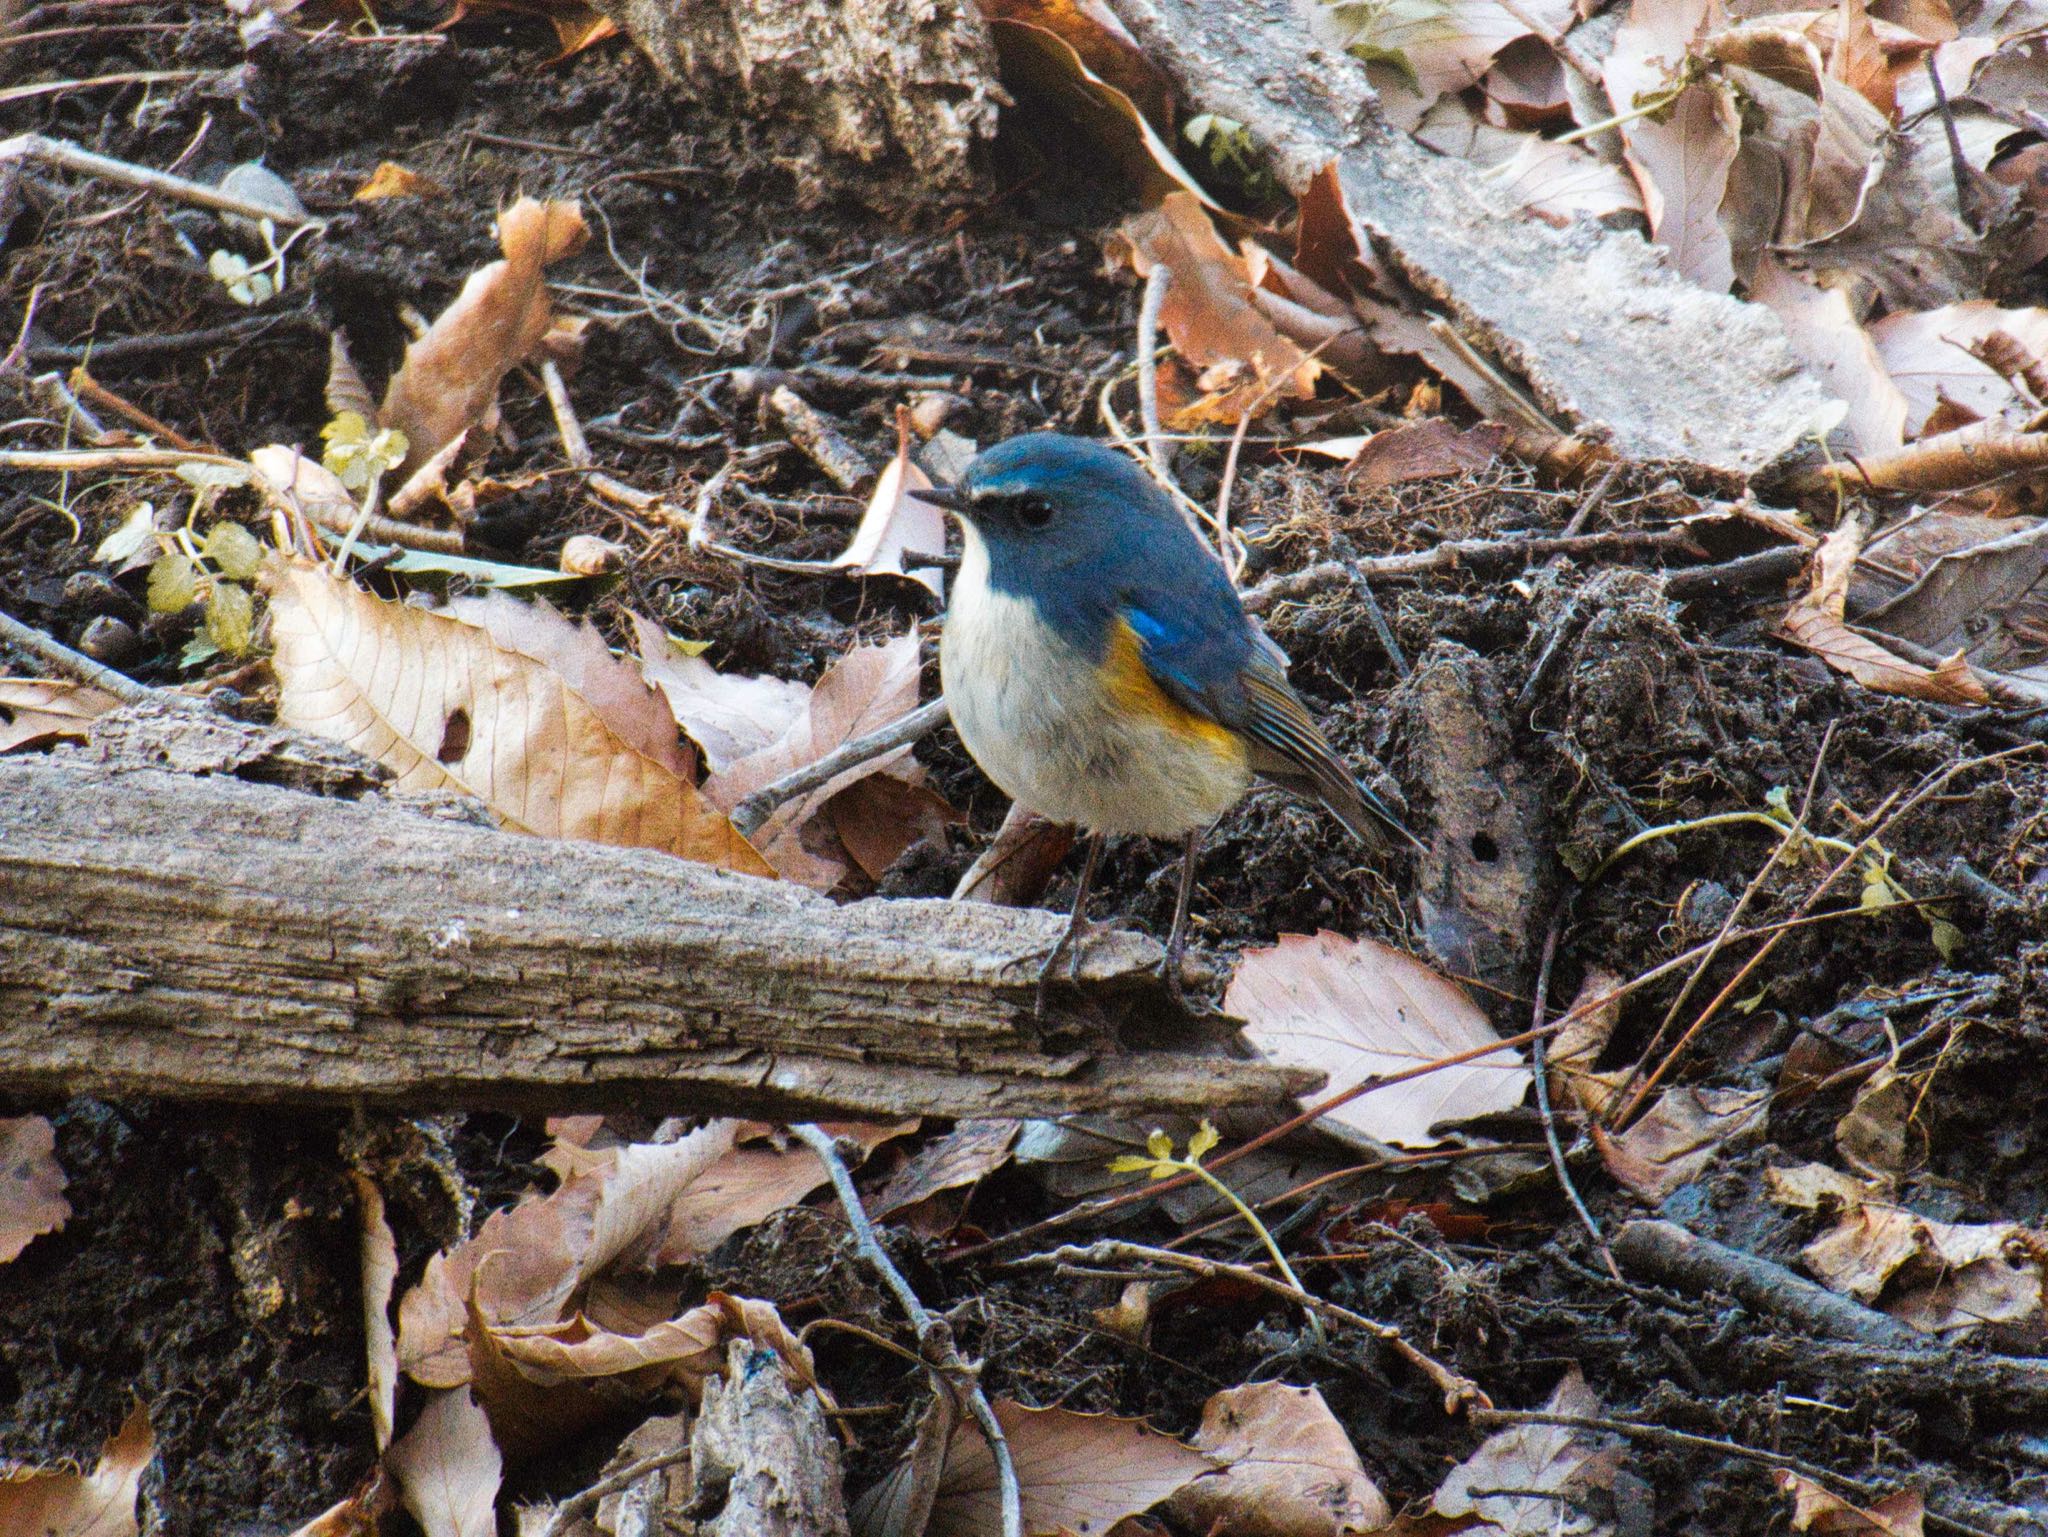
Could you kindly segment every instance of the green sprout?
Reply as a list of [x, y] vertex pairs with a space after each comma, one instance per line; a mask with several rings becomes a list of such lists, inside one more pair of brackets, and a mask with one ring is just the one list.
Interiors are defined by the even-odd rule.
[[[1164, 1129], [1154, 1129], [1147, 1138], [1147, 1154], [1122, 1154], [1108, 1165], [1113, 1173], [1143, 1173], [1155, 1181], [1185, 1173], [1194, 1175], [1227, 1201], [1257, 1234], [1280, 1274], [1297, 1292], [1308, 1293], [1260, 1217], [1225, 1183], [1199, 1161], [1219, 1144], [1221, 1134], [1205, 1117], [1188, 1142], [1185, 1154], [1175, 1156], [1173, 1139]], [[1312, 1312], [1309, 1316], [1311, 1328], [1320, 1336], [1320, 1320]]]
[[362, 507], [335, 557], [333, 572], [339, 577], [354, 546], [376, 512], [385, 475], [403, 463], [411, 447], [405, 433], [392, 428], [375, 429], [358, 411], [346, 410], [337, 414], [320, 433], [327, 444], [321, 464], [338, 478], [345, 489], [362, 495]]

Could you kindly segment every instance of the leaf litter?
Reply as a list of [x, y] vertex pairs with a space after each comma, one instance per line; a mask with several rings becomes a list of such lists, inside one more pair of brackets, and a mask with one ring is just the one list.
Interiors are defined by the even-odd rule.
[[[730, 361], [758, 362], [757, 343], [840, 414], [868, 463], [889, 469], [859, 509], [819, 499], [793, 455], [725, 482], [718, 516], [759, 518], [749, 547], [882, 577], [829, 600], [683, 551], [692, 500], [735, 446], [729, 437], [658, 460], [630, 445], [667, 421], [618, 390], [609, 358], [573, 390], [607, 459], [670, 491], [635, 502], [563, 473], [525, 368], [562, 312], [582, 307], [596, 253], [543, 218], [539, 261], [501, 181], [482, 199], [465, 162], [416, 146], [364, 145], [359, 166], [328, 192], [345, 199], [388, 151], [447, 187], [444, 230], [403, 224], [428, 200], [398, 196], [361, 204], [396, 250], [432, 250], [431, 272], [398, 283], [396, 259], [312, 278], [323, 296], [343, 282], [365, 357], [425, 380], [437, 355], [460, 358], [432, 387], [449, 420], [413, 429], [380, 419], [375, 392], [337, 367], [326, 423], [355, 410], [364, 433], [333, 435], [372, 454], [378, 432], [401, 431], [412, 457], [439, 438], [419, 501], [464, 548], [527, 501], [626, 552], [615, 572], [655, 590], [633, 610], [592, 589], [558, 590], [564, 606], [592, 600], [604, 632], [532, 606], [515, 612], [469, 585], [515, 585], [557, 564], [552, 543], [530, 563], [362, 552], [354, 585], [299, 566], [327, 587], [310, 605], [361, 606], [365, 626], [421, 615], [518, 685], [461, 693], [445, 670], [435, 707], [414, 720], [406, 772], [449, 769], [462, 728], [518, 743], [499, 815], [517, 821], [536, 804], [525, 783], [579, 783], [574, 766], [593, 736], [660, 767], [659, 795], [708, 801], [706, 848], [737, 854], [717, 809], [817, 760], [919, 697], [915, 623], [932, 612], [902, 570], [927, 547], [934, 518], [915, 531], [913, 434], [886, 393], [870, 398], [844, 384], [864, 367], [933, 370], [925, 396], [954, 392], [981, 442], [1047, 420], [1093, 424], [1103, 378], [1116, 382], [1108, 345], [1018, 341], [1040, 325], [1058, 339], [1100, 327], [1126, 341], [1135, 296], [1062, 268], [1081, 319], [1048, 311], [1023, 321], [967, 278], [957, 294], [900, 259], [908, 287], [875, 292], [864, 279], [825, 279], [789, 304], [794, 342], [751, 304], [762, 286], [840, 270], [796, 233], [807, 267], [774, 268], [726, 290], [633, 291], [645, 315], [599, 322], [597, 353], [652, 330]], [[1384, 8], [1358, 40], [1404, 84], [1418, 131], [1488, 166], [1505, 203], [1566, 226], [1575, 216], [1628, 222], [1647, 206], [1680, 267], [1801, 318], [1802, 350], [1842, 398], [1859, 457], [1970, 429], [2009, 444], [2031, 429], [2043, 401], [2029, 296], [1969, 227], [1918, 62], [1932, 55], [1969, 163], [2022, 207], [2026, 147], [2001, 117], [2032, 68], [1987, 33], [1995, 11], [1853, 6], [1781, 15], [1637, 6], [1635, 64], [1616, 64], [1598, 23], [1564, 9], [1532, 11], [1537, 24], [1488, 4]], [[2023, 471], [1987, 492], [1943, 488], [1907, 528], [1809, 499], [1800, 515], [1750, 505], [1741, 540], [1704, 551], [1718, 560], [1818, 545], [1812, 572], [1748, 603], [1724, 596], [1674, 609], [1622, 584], [1573, 611], [1558, 595], [1586, 590], [1581, 574], [1521, 564], [1391, 579], [1387, 632], [1409, 655], [1396, 663], [1327, 587], [1268, 611], [1350, 758], [1378, 755], [1410, 795], [1410, 815], [1432, 830], [1413, 724], [1374, 736], [1412, 661], [1466, 645], [1497, 665], [1519, 736], [1490, 761], [1540, 781], [1549, 839], [1611, 850], [1633, 818], [1667, 825], [1760, 804], [1826, 759], [1815, 824], [1853, 842], [1931, 753], [1960, 751], [1963, 727], [1941, 709], [1985, 710], [1988, 690], [2025, 677], [2035, 522]], [[1851, 905], [1836, 951], [1793, 937], [1772, 964], [1745, 979], [1701, 1053], [1625, 1124], [1615, 1113], [1677, 982], [1630, 1002], [1594, 1003], [1686, 945], [1704, 945], [1756, 875], [1755, 846], [1739, 836], [1673, 834], [1671, 866], [1652, 857], [1606, 878], [1561, 939], [1556, 998], [1581, 983], [1595, 1028], [1552, 1044], [1556, 1130], [1601, 1219], [1616, 1223], [1660, 1200], [1724, 1236], [1801, 1265], [1801, 1245], [1834, 1237], [1828, 1270], [1936, 1335], [2025, 1342], [2037, 1218], [2007, 1175], [1960, 1161], [1981, 1116], [1983, 1077], [2011, 1099], [2010, 1059], [1940, 1011], [1905, 1002], [1932, 964], [1925, 921]], [[478, 1126], [453, 1162], [390, 1184], [389, 1224], [362, 1229], [367, 1321], [399, 1252], [400, 1348], [436, 1387], [405, 1390], [400, 1444], [409, 1500], [428, 1530], [484, 1529], [504, 1497], [502, 1478], [547, 1478], [551, 1495], [574, 1487], [551, 1458], [574, 1424], [608, 1426], [577, 1446], [589, 1468], [629, 1421], [684, 1400], [726, 1370], [723, 1347], [741, 1337], [798, 1381], [853, 1385], [863, 1408], [907, 1415], [921, 1378], [837, 1340], [807, 1365], [793, 1320], [876, 1314], [841, 1247], [830, 1199], [814, 1199], [816, 1160], [769, 1135], [723, 1149], [714, 1135], [682, 1153], [690, 1122], [564, 1140], [551, 1195], [516, 1195], [510, 1155], [481, 1151], [521, 1132]], [[1438, 540], [1612, 527], [1621, 538], [1699, 504], [1700, 489], [1629, 475], [1588, 511], [1568, 488], [1524, 478], [1528, 439], [1507, 427], [1472, 422], [1458, 398], [1509, 421], [1511, 397], [1418, 314], [1327, 180], [1296, 211], [1270, 185], [1260, 219], [1232, 211], [1246, 184], [1220, 197], [1206, 185], [1244, 140], [1213, 119], [1191, 134], [1171, 87], [1110, 13], [1091, 6], [1015, 8], [997, 32], [1047, 39], [1037, 81], [1086, 96], [1120, 125], [1130, 160], [1153, 191], [1098, 221], [1172, 251], [1161, 407], [1181, 425], [1210, 435], [1182, 457], [1183, 481], [1199, 493], [1241, 422], [1263, 436], [1351, 441], [1327, 481], [1275, 461], [1246, 433], [1236, 513], [1262, 542], [1259, 571], [1426, 553]], [[956, 1269], [949, 1257], [1045, 1211], [1036, 1168], [1009, 1153], [1041, 1128], [939, 1124], [879, 1138], [860, 1177], [873, 1210], [898, 1214], [889, 1241], [921, 1245], [919, 1284], [938, 1287], [988, 1363], [1031, 1474], [1040, 1519], [1104, 1523], [1149, 1508], [1148, 1523], [1200, 1525], [1188, 1512], [1233, 1484], [1278, 1477], [1302, 1493], [1255, 1497], [1261, 1511], [1291, 1511], [1305, 1532], [1372, 1529], [1368, 1489], [1405, 1501], [1436, 1492], [1438, 1517], [1482, 1530], [1612, 1528], [1620, 1447], [1571, 1426], [1526, 1425], [1490, 1437], [1437, 1422], [1368, 1360], [1363, 1394], [1293, 1352], [1289, 1308], [1262, 1310], [1255, 1293], [1214, 1280], [1174, 1288], [1130, 1309], [1113, 1348], [1072, 1322], [1114, 1302], [1125, 1283], [1020, 1284], [996, 1270]], [[1524, 1283], [1539, 1274], [1570, 1297], [1569, 1274], [1514, 1231], [1529, 1212], [1565, 1219], [1513, 1165], [1538, 1136], [1524, 1052], [1480, 1056], [1486, 1072], [1443, 1071], [1355, 1099], [1356, 1129], [1383, 1145], [1367, 1156], [1388, 1182], [1444, 1171], [1433, 1200], [1356, 1199], [1340, 1179], [1357, 1180], [1357, 1138], [1308, 1178], [1333, 1210], [1262, 1184], [1253, 1195], [1314, 1288], [1397, 1316], [1526, 1404], [1596, 1419], [1605, 1411], [1589, 1390], [1548, 1398], [1562, 1353], [1578, 1354], [1632, 1414], [1669, 1412], [1632, 1396], [1653, 1337], [1691, 1351], [1697, 1372], [1729, 1404], [1753, 1392], [1755, 1376], [1686, 1314], [1551, 1310]], [[1222, 828], [1200, 875], [1226, 899], [1201, 919], [1214, 946], [1249, 953], [1226, 1002], [1287, 1058], [1336, 1064], [1333, 1087], [1486, 1049], [1528, 1020], [1528, 999], [1455, 978], [1423, 938], [1362, 895], [1356, 867], [1285, 803], [1258, 796]], [[906, 752], [788, 802], [762, 837], [778, 873], [838, 889], [949, 890], [968, 851], [950, 849], [939, 796], [973, 799], [977, 827], [999, 812], [952, 748]], [[1988, 966], [1990, 948], [2023, 953], [2009, 908], [1972, 909], [1936, 876], [1958, 841], [2023, 905], [2040, 856], [2006, 809], [1974, 789], [1898, 840], [1900, 879], [1981, 932], [1965, 936], [1965, 964]], [[1757, 1516], [1761, 1491], [1809, 1530], [1890, 1530], [1914, 1519], [1908, 1498], [1831, 1491], [1634, 1442], [1624, 1458], [1656, 1484], [1658, 1521], [1672, 1530], [1699, 1507]], [[1794, 1241], [1767, 1227], [1734, 1184], [1755, 1168], [1758, 1142], [1839, 1155], [1907, 1187], [1924, 1160], [1979, 1190], [2000, 1223], [1901, 1190], [1865, 1190]], [[1829, 1057], [1838, 1098], [1816, 1145], [1769, 1090], [1785, 1037], [1871, 981], [1880, 993], [1855, 1001], [1902, 1023], [1900, 1073]], [[194, 506], [189, 549], [165, 567], [165, 609], [147, 621], [151, 647], [203, 625], [246, 553], [227, 528], [262, 527], [261, 486], [222, 483], [232, 517]], [[1785, 1415], [1777, 1430], [1804, 1456], [1863, 1468], [1874, 1444], [1929, 1457], [1909, 1398], [1872, 1407], [1841, 1431]], [[501, 255], [411, 349], [366, 314], [406, 289], [440, 299], [479, 254], [449, 231], [505, 208]], [[280, 407], [249, 434], [285, 504], [307, 505], [322, 417]], [[92, 539], [131, 528], [158, 557], [182, 518], [136, 500], [77, 504]], [[317, 499], [334, 536], [374, 510], [396, 464], [357, 485], [330, 473]], [[214, 637], [263, 652], [291, 640], [299, 599], [252, 609]], [[1162, 891], [1130, 851], [1112, 855], [1110, 885], [1123, 909], [1162, 918]], [[1307, 950], [1336, 941], [1274, 937], [1343, 929], [1347, 946], [1322, 1008], [1306, 1009]], [[905, 1436], [855, 1414], [843, 1423], [881, 1432], [855, 1454], [856, 1480], [875, 1484], [904, 1453]], [[515, 690], [536, 688], [559, 707], [585, 711], [566, 758]], [[949, 1498], [985, 1531], [990, 1468], [963, 1456]], [[1804, 891], [1784, 869], [1760, 880], [1756, 921], [1785, 917]], [[755, 438], [761, 427], [721, 404], [675, 431]], [[1072, 1128], [1100, 1167], [1133, 1144], [1129, 1127]], [[1228, 1463], [1159, 1502], [1193, 1445]], [[148, 397], [189, 431], [209, 413], [175, 385]], [[437, 1216], [422, 1187], [456, 1191], [482, 1223]], [[1586, 91], [1560, 49], [1606, 64], [1608, 91]], [[388, 706], [374, 675], [339, 679], [341, 698]], [[959, 263], [997, 262], [977, 225], [959, 243]], [[376, 1520], [367, 1490], [333, 1507], [334, 1521]], [[1160, 1202], [1175, 1235], [1216, 1210]], [[1703, 1003], [1727, 981], [1733, 957], [1700, 965]], [[1121, 1481], [1103, 1472], [1157, 1457], [1157, 1480]], [[597, 814], [582, 836], [617, 837], [634, 817]], [[1266, 1423], [1248, 1406], [1287, 1404], [1265, 1441], [1242, 1428]], [[1833, 755], [1822, 753], [1813, 717], [1844, 725]], [[469, 339], [449, 341], [471, 291], [504, 291], [469, 306]], [[663, 228], [701, 261], [713, 236]], [[236, 1273], [260, 1271], [261, 1244], [237, 1247]], [[635, 251], [653, 225], [605, 225]], [[1896, 235], [1907, 210], [1929, 216], [1911, 241]], [[229, 664], [194, 655], [171, 678]], [[1434, 849], [1472, 869], [1496, 856]], [[356, 1220], [345, 1193], [321, 1220]], [[358, 1458], [390, 1432], [365, 1423]], [[566, 60], [565, 70], [611, 70], [596, 58]], [[11, 1271], [54, 1251], [31, 1243]], [[1261, 1128], [1232, 1127], [1217, 1153]], [[598, 196], [572, 177], [549, 189]], [[1585, 958], [1616, 963], [1600, 984]]]

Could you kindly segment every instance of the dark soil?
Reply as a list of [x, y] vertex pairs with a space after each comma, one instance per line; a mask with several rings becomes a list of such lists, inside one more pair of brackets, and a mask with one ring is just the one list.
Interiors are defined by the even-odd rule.
[[[681, 102], [621, 43], [548, 65], [553, 34], [535, 23], [468, 23], [435, 40], [304, 42], [246, 58], [227, 14], [147, 1], [119, 6], [122, 25], [0, 50], [0, 82], [186, 69], [195, 81], [63, 92], [11, 107], [11, 124], [203, 179], [259, 157], [334, 226], [299, 249], [273, 325], [205, 346], [167, 339], [251, 320], [203, 266], [224, 238], [213, 216], [33, 169], [0, 188], [0, 271], [12, 330], [35, 295], [28, 372], [68, 368], [91, 343], [95, 376], [180, 433], [228, 451], [318, 439], [329, 327], [341, 326], [374, 384], [402, 351], [401, 305], [433, 314], [494, 250], [489, 216], [516, 193], [583, 198], [598, 238], [550, 277], [597, 320], [573, 392], [601, 463], [620, 479], [688, 501], [735, 449], [782, 440], [759, 406], [760, 369], [789, 369], [879, 465], [908, 386], [847, 375], [918, 373], [956, 401], [947, 427], [982, 444], [1040, 426], [1100, 434], [1097, 400], [1130, 351], [1137, 297], [1103, 267], [1099, 238], [1128, 209], [1112, 180], [1015, 120], [985, 165], [987, 199], [954, 222], [825, 205], [797, 213], [787, 179], [717, 101]], [[345, 1117], [84, 1102], [3, 1108], [52, 1115], [75, 1217], [0, 1273], [0, 1455], [89, 1458], [140, 1394], [161, 1442], [147, 1497], [163, 1533], [282, 1532], [343, 1495], [369, 1467], [350, 1159], [386, 1172], [409, 1285], [427, 1255], [534, 1181], [542, 1130], [487, 1116], [368, 1128]], [[1809, 796], [1814, 827], [1851, 840], [1937, 769], [2028, 742], [2038, 723], [1875, 696], [1773, 637], [1781, 591], [1686, 605], [1668, 599], [1652, 562], [1445, 571], [1376, 591], [1405, 662], [1394, 661], [1349, 587], [1267, 615], [1332, 738], [1425, 835], [1442, 822], [1423, 770], [1442, 749], [1416, 680], [1454, 664], [1484, 685], [1504, 754], [1527, 787], [1540, 879], [1559, 895], [1632, 832]], [[1806, 1343], [1728, 1299], [1614, 1282], [1541, 1161], [1535, 1179], [1493, 1190], [1424, 1165], [1327, 1185], [1283, 1230], [1329, 1297], [1403, 1328], [1507, 1406], [1536, 1407], [1577, 1362], [1611, 1415], [1789, 1455], [1888, 1488], [1911, 1484], [1967, 1525], [2019, 1508], [2048, 1524], [2048, 1426], [1974, 1405], [1941, 1379], [1912, 1385], [1801, 1365]], [[1897, 880], [1961, 931], [1947, 958], [1910, 907], [1792, 929], [1682, 1063], [1678, 1082], [1773, 1087], [1794, 1043], [1825, 1035], [1835, 1068], [1917, 1041], [1901, 1066], [1920, 1094], [1909, 1204], [1944, 1219], [2048, 1222], [2048, 765], [2028, 756], [1963, 772], [1883, 834]], [[1259, 1376], [1319, 1385], [1395, 1504], [1425, 1496], [1481, 1436], [1373, 1345], [1310, 1342], [1287, 1310], [1211, 1288], [1164, 1302], [1144, 1347], [1093, 1320], [1118, 1286], [948, 1257], [1063, 1205], [1030, 1170], [1012, 1168], [979, 1187], [950, 1240], [892, 1235], [899, 1258], [1003, 1394], [1193, 1428], [1207, 1394]], [[710, 644], [717, 665], [811, 679], [852, 642], [933, 612], [920, 588], [743, 570], [615, 513], [558, 474], [491, 506], [477, 533], [498, 555], [545, 566], [572, 533], [602, 533], [635, 551], [632, 575], [590, 610], [614, 634], [629, 605]], [[1596, 970], [1629, 978], [1712, 936], [1770, 851], [1761, 831], [1724, 827], [1652, 841], [1575, 900], [1528, 913], [1487, 998], [1503, 1031], [1526, 1029], [1544, 930], [1558, 914], [1553, 1010]], [[1216, 828], [1200, 868], [1196, 942], [1218, 956], [1322, 927], [1423, 945], [1411, 870], [1368, 871], [1329, 819], [1265, 790]], [[1565, 527], [1582, 500], [1517, 471], [1358, 495], [1332, 469], [1253, 456], [1236, 499], [1261, 575], [1323, 560]], [[95, 483], [19, 476], [0, 483], [0, 608], [71, 643], [108, 603], [65, 586], [138, 498], [188, 495], [168, 477]], [[1773, 1109], [1767, 1144], [1727, 1157], [1662, 1209], [1692, 1229], [1794, 1267], [1811, 1229], [1763, 1201], [1764, 1168], [1834, 1155], [1855, 1078]], [[894, 1313], [822, 1206], [742, 1234], [687, 1284], [777, 1299], [793, 1323], [836, 1316], [890, 1329]], [[1783, 1530], [1769, 1467], [1694, 1445], [1636, 1442], [1613, 1500], [1626, 1533]], [[750, 466], [717, 502], [727, 543], [794, 559], [836, 554], [858, 509], [793, 449]], [[862, 1486], [899, 1456], [921, 1397], [917, 1372], [845, 1334], [818, 1335], [823, 1372], [843, 1406], [869, 1406], [849, 1467]], [[946, 734], [919, 749], [969, 824], [891, 871], [885, 894], [944, 894], [1003, 814], [1003, 803]], [[1174, 896], [1166, 849], [1129, 844], [1107, 858], [1094, 912], [1163, 930]], [[560, 467], [546, 402], [515, 375], [494, 474]], [[1693, 509], [1682, 489], [1634, 470], [1616, 481], [1589, 528], [1652, 526]], [[1682, 972], [1630, 998], [1610, 1056], [1632, 1062], [1677, 998]], [[1795, 857], [1763, 880], [1744, 922], [1791, 917], [1822, 867]], [[150, 683], [187, 683], [181, 632], [157, 621], [123, 667]], [[385, 159], [440, 182], [446, 198], [354, 204], [350, 193]], [[1604, 1227], [1644, 1213], [1586, 1149], [1573, 1174]], [[520, 1488], [560, 1497], [590, 1472], [590, 1457], [522, 1475]], [[1693, 1010], [1734, 979], [1756, 945], [1733, 945], [1693, 986]], [[1221, 464], [1221, 443], [1191, 450], [1184, 478], [1199, 498]], [[106, 8], [62, 3], [31, 10], [23, 27], [69, 26]], [[1153, 1241], [1194, 1225], [1148, 1209], [1117, 1231]], [[1434, 858], [1477, 880], [1497, 854], [1478, 841]], [[259, 712], [266, 683], [245, 670], [231, 684]], [[1770, 542], [1724, 531], [1723, 559]], [[1477, 1214], [1446, 1233], [1426, 1211]], [[9, 446], [55, 444], [16, 423]], [[379, 13], [393, 30], [436, 18]]]

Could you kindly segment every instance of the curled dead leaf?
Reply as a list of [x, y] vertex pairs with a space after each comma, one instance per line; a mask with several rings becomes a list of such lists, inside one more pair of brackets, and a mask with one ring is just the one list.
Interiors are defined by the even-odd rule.
[[0, 1478], [0, 1532], [37, 1537], [136, 1537], [139, 1530], [136, 1511], [141, 1481], [156, 1453], [147, 1409], [138, 1403], [113, 1438], [106, 1443], [95, 1469], [89, 1474], [66, 1470], [23, 1469]]
[[379, 414], [380, 425], [404, 432], [409, 448], [399, 475], [409, 475], [457, 435], [481, 419], [494, 402], [502, 376], [525, 359], [548, 331], [553, 315], [543, 278], [545, 267], [579, 250], [589, 235], [577, 202], [543, 202], [523, 196], [499, 216], [498, 231], [503, 258], [471, 273], [459, 295], [410, 348], [387, 389]]

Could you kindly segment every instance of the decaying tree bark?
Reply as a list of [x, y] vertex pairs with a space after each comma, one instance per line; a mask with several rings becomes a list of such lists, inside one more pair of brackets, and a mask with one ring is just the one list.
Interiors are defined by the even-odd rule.
[[1582, 223], [1562, 232], [1507, 207], [1472, 165], [1433, 153], [1379, 121], [1363, 68], [1316, 36], [1296, 0], [1111, 0], [1111, 6], [1192, 107], [1242, 121], [1267, 155], [1280, 182], [1297, 195], [1334, 159], [1347, 205], [1382, 255], [1474, 346], [1526, 382], [1539, 404], [1565, 427], [1604, 433], [1624, 458], [1684, 463], [1734, 481], [1761, 472], [1796, 450], [1827, 404], [1827, 393], [1799, 364], [1769, 310], [1688, 284], [1665, 267], [1658, 252], [1637, 236]]
[[[1080, 988], [1064, 990], [1042, 1024], [1030, 1018], [1035, 966], [1061, 929], [1057, 915], [938, 901], [874, 900], [841, 905], [794, 886], [737, 876], [649, 852], [519, 837], [363, 794], [375, 771], [337, 749], [271, 728], [142, 717], [103, 722], [88, 750], [0, 761], [0, 1092], [500, 1108], [529, 1112], [633, 1108], [759, 1115], [1051, 1115], [1094, 1109], [1269, 1103], [1308, 1086], [1301, 1075], [1220, 1055], [1151, 975], [1160, 947], [1135, 933], [1107, 933], [1088, 943]], [[1080, 1050], [1122, 1031], [1175, 1049], [1134, 1054]], [[278, 779], [363, 797], [353, 800], [279, 787]]]

